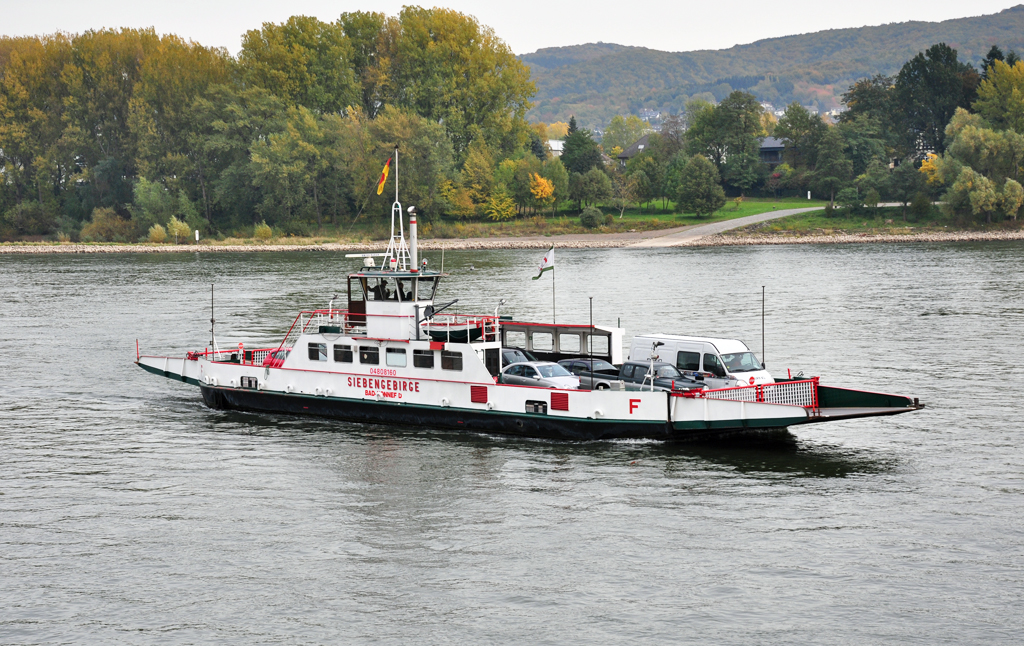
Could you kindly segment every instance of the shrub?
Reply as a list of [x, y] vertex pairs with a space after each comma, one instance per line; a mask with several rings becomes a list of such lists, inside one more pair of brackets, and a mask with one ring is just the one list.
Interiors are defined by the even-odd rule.
[[273, 232], [270, 226], [265, 223], [265, 221], [262, 221], [254, 226], [254, 238], [262, 242], [267, 242], [272, 238]]
[[167, 227], [167, 233], [175, 238], [175, 244], [179, 244], [183, 242], [187, 243], [191, 235], [192, 231], [190, 226], [181, 220], [173, 216], [172, 215]]
[[840, 206], [849, 211], [858, 212], [862, 206], [863, 203], [856, 188], [843, 188], [835, 195], [835, 202]]
[[2, 215], [3, 223], [17, 235], [44, 235], [53, 232], [56, 228], [57, 220], [55, 211], [52, 205], [41, 203], [37, 201], [25, 201], [19, 203]]
[[133, 239], [134, 227], [133, 223], [129, 220], [119, 217], [113, 209], [107, 208], [97, 208], [93, 210], [91, 222], [85, 225], [81, 231], [81, 238], [86, 241], [100, 241], [127, 242]]
[[826, 203], [824, 209], [824, 217], [833, 217], [835, 209], [831, 203]]
[[155, 224], [149, 228], [148, 235], [148, 240], [153, 243], [162, 243], [166, 241], [167, 237], [167, 231], [161, 224]]
[[918, 192], [914, 197], [910, 207], [910, 213], [912, 221], [920, 221], [926, 219], [930, 216], [932, 208], [931, 202], [927, 195], [923, 192]]
[[597, 208], [592, 206], [584, 209], [580, 215], [580, 223], [584, 228], [591, 229], [601, 226], [605, 221], [605, 215]]

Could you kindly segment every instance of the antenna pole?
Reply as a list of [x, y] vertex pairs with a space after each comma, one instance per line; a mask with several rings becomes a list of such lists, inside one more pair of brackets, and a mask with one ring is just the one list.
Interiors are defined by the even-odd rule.
[[395, 202], [398, 202], [398, 194], [399, 196], [398, 188], [399, 172], [398, 165], [398, 146], [396, 143], [394, 152], [395, 168]]
[[593, 372], [593, 360], [592, 340], [594, 328], [593, 323], [593, 296], [589, 296], [590, 310], [590, 333], [588, 336], [589, 345], [588, 343], [588, 352], [590, 360], [591, 360], [590, 371]]
[[762, 286], [762, 367], [766, 366], [765, 365], [765, 286]]
[[214, 284], [211, 284], [211, 320], [210, 318], [211, 326], [211, 347], [215, 354], [216, 350], [215, 336], [214, 329], [215, 324], [214, 311]]
[[553, 324], [557, 324], [556, 315], [556, 302], [555, 298], [556, 294], [555, 283], [555, 268], [553, 263], [552, 265], [552, 294], [553, 316]]

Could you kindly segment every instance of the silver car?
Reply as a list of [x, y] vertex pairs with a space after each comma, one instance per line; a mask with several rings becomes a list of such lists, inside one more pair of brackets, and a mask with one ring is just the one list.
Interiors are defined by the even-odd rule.
[[579, 389], [580, 379], [556, 363], [543, 361], [531, 361], [512, 364], [506, 367], [501, 373], [500, 382], [505, 384], [566, 389]]

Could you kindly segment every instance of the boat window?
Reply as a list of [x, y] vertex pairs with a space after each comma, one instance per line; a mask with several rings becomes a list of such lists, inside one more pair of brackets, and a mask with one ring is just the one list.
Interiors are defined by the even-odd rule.
[[560, 352], [580, 352], [580, 334], [561, 333], [559, 336], [559, 344]]
[[438, 277], [424, 278], [419, 278], [418, 295], [418, 300], [433, 300], [434, 295], [439, 279]]
[[441, 368], [444, 370], [456, 370], [461, 371], [463, 368], [462, 354], [463, 353], [443, 350], [441, 352]]
[[535, 367], [540, 372], [541, 376], [546, 378], [571, 376], [569, 372], [562, 366], [557, 364], [546, 364]]
[[413, 363], [414, 367], [419, 368], [433, 369], [434, 365], [434, 351], [430, 350], [413, 350]]
[[412, 288], [413, 279], [409, 278], [404, 278], [402, 279], [397, 279], [398, 289], [399, 287], [398, 298], [402, 301], [411, 301], [413, 297]]
[[386, 348], [386, 365], [393, 367], [407, 367], [407, 359], [406, 350], [403, 348]]
[[360, 360], [360, 364], [372, 364], [374, 365], [379, 364], [379, 348], [374, 346], [359, 346]]
[[740, 372], [757, 371], [763, 369], [760, 363], [752, 352], [739, 352], [741, 353], [724, 354], [720, 356], [728, 369], [735, 372]]
[[363, 301], [367, 279], [363, 278], [355, 280], [349, 278], [349, 301]]
[[594, 354], [603, 355], [609, 355], [609, 337], [595, 334], [591, 336], [588, 345], [587, 351]]
[[526, 333], [522, 331], [507, 331], [505, 334], [505, 345], [509, 347], [522, 348], [526, 348]]
[[704, 371], [709, 372], [718, 377], [724, 377], [726, 373], [724, 368], [716, 355], [705, 353], [703, 356]]
[[327, 345], [323, 343], [308, 343], [308, 358], [312, 361], [327, 361]]
[[549, 351], [553, 349], [553, 335], [549, 332], [534, 332], [532, 336], [532, 350]]
[[447, 351], [443, 350], [441, 352], [441, 368], [445, 370], [463, 370], [462, 352]]
[[700, 371], [700, 353], [696, 352], [680, 351], [677, 354], [676, 366], [681, 370], [688, 371]]
[[385, 277], [373, 278], [368, 279], [369, 283], [367, 291], [368, 300], [380, 301], [385, 300], [397, 300], [397, 291], [394, 279]]
[[352, 363], [353, 361], [352, 345], [333, 345], [334, 361], [337, 362], [341, 362]]

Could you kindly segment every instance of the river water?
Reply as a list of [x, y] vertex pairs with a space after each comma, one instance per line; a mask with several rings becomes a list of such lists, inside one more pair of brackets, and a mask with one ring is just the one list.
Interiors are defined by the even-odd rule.
[[[1, 389], [0, 394], [0, 643], [142, 644], [449, 643], [981, 644], [1018, 643], [1024, 631], [1024, 405], [1024, 244], [988, 243], [558, 251], [555, 280], [558, 321], [587, 323], [592, 295], [596, 323], [621, 323], [628, 331], [702, 334], [741, 338], [761, 350], [761, 286], [766, 286], [766, 359], [770, 371], [822, 375], [824, 382], [918, 396], [929, 407], [908, 415], [805, 426], [773, 438], [694, 445], [637, 442], [557, 443], [206, 409], [196, 389], [146, 373], [133, 365], [137, 337], [144, 352], [177, 354], [209, 344], [209, 284], [214, 282], [220, 342], [277, 343], [298, 308], [324, 307], [353, 265], [340, 254], [0, 256]], [[500, 297], [517, 318], [550, 320], [551, 278], [533, 281], [538, 251], [446, 253], [441, 299], [460, 297], [459, 310], [492, 310]]]

